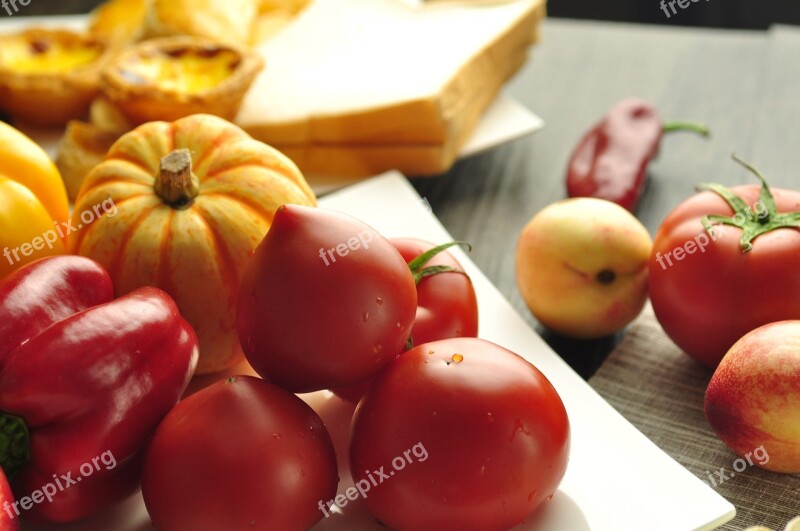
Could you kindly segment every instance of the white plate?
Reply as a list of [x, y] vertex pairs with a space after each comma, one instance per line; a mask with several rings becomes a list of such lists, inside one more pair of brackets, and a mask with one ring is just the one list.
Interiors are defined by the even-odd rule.
[[[622, 417], [549, 348], [460, 249], [454, 252], [471, 277], [478, 296], [480, 312], [480, 336], [517, 352], [538, 367], [553, 383], [566, 405], [572, 428], [571, 456], [566, 476], [554, 498], [528, 522], [518, 527], [516, 531], [683, 531], [712, 529], [734, 518], [736, 508], [663, 452]], [[360, 218], [388, 237], [417, 237], [440, 243], [452, 239], [402, 175], [389, 173], [329, 195], [320, 201], [320, 206], [341, 211]], [[352, 407], [324, 391], [302, 397], [315, 407], [329, 427], [339, 456], [341, 480], [339, 494], [352, 485], [347, 465], [347, 434]], [[117, 509], [81, 523], [58, 527], [26, 526], [28, 530], [141, 531], [151, 529], [141, 497], [137, 495]], [[361, 502], [349, 502], [342, 514], [335, 514], [319, 523], [314, 531], [386, 531], [369, 516]]]

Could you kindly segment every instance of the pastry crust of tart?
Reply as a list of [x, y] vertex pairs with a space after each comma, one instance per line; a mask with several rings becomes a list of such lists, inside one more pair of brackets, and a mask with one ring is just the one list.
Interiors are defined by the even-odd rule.
[[104, 72], [102, 83], [105, 95], [134, 125], [156, 120], [172, 121], [197, 113], [213, 114], [230, 120], [234, 119], [245, 95], [265, 63], [257, 53], [201, 38], [183, 36], [146, 41], [122, 53]]
[[69, 120], [85, 117], [91, 103], [100, 91], [100, 72], [111, 57], [105, 41], [84, 34], [62, 29], [42, 29], [34, 28], [17, 33], [0, 36], [0, 109], [16, 120], [42, 126], [62, 126]]
[[70, 200], [75, 200], [85, 177], [98, 164], [103, 161], [108, 150], [119, 137], [119, 133], [107, 131], [90, 124], [79, 121], [69, 121], [65, 133], [59, 145], [57, 156], [55, 162], [63, 178]]

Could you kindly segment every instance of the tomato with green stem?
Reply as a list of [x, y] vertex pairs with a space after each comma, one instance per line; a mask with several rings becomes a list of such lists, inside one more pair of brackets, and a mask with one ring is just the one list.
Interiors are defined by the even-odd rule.
[[[440, 245], [414, 238], [396, 238], [389, 240], [408, 263], [416, 284], [418, 302], [415, 319], [408, 346], [457, 337], [478, 337], [478, 308], [476, 294], [471, 280], [458, 261], [447, 249], [457, 245], [470, 245], [463, 242], [452, 242]], [[351, 402], [357, 402], [371, 384], [371, 380], [348, 387], [333, 390], [337, 395]]]
[[734, 155], [734, 159], [758, 177], [762, 184], [739, 186], [730, 189], [718, 184], [698, 184], [699, 192], [682, 203], [669, 214], [656, 235], [649, 267], [649, 293], [656, 316], [669, 337], [691, 357], [711, 368], [716, 367], [730, 347], [745, 334], [766, 323], [800, 318], [800, 250], [800, 191], [771, 189], [759, 171]]

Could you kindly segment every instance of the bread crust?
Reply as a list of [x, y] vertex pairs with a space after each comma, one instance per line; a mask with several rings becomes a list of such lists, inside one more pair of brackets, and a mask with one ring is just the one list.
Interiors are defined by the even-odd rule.
[[[545, 0], [516, 0], [527, 5], [522, 13], [478, 53], [465, 58], [464, 62], [436, 93], [381, 105], [344, 112], [316, 113], [301, 119], [284, 121], [272, 120], [262, 109], [264, 102], [258, 99], [261, 90], [268, 88], [270, 73], [257, 80], [237, 119], [237, 123], [258, 140], [284, 148], [294, 146], [306, 151], [310, 146], [333, 145], [338, 147], [358, 145], [445, 145], [453, 142], [453, 135], [459, 135], [463, 145], [477, 121], [474, 108], [481, 112], [488, 106], [501, 85], [511, 77], [518, 67], [515, 63], [517, 50], [528, 48], [537, 41], [539, 24], [545, 15]], [[268, 46], [260, 50], [266, 54], [271, 50]], [[484, 101], [475, 107], [474, 101]], [[466, 114], [461, 109], [470, 109]], [[314, 9], [313, 3], [307, 10]]]

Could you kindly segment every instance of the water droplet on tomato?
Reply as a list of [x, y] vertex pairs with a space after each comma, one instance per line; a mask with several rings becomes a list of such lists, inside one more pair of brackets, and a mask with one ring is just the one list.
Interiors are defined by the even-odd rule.
[[373, 346], [373, 352], [376, 354], [380, 353], [382, 349], [383, 348], [381, 343], [375, 343]]
[[488, 412], [487, 415], [487, 422], [492, 423], [493, 423], [495, 419], [494, 418], [491, 412]]
[[518, 433], [523, 433], [529, 436], [532, 434], [530, 430], [526, 430], [524, 425], [521, 419], [516, 419], [514, 428], [511, 435], [510, 440], [513, 440]]
[[362, 318], [364, 322], [368, 321], [369, 319], [369, 312], [366, 312], [366, 311], [362, 313]]
[[376, 304], [380, 306], [381, 305], [383, 304], [383, 299], [379, 297], [376, 300]]
[[281, 439], [281, 435], [278, 433], [274, 433], [273, 436], [274, 439], [279, 440]]
[[402, 329], [402, 323], [398, 321], [396, 324], [397, 329]]

